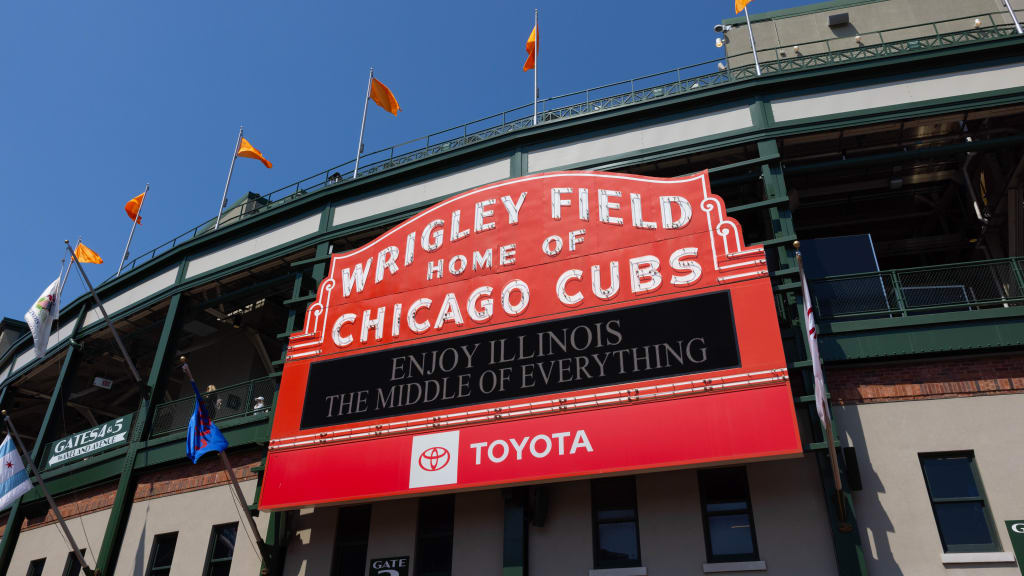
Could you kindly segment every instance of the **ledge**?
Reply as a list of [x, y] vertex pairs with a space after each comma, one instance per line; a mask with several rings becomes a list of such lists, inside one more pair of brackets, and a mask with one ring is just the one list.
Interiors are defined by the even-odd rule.
[[591, 569], [589, 572], [589, 576], [647, 576], [648, 573], [646, 567], [640, 566], [638, 567], [610, 568], [604, 569]]
[[940, 561], [944, 564], [965, 564], [988, 563], [1011, 563], [1015, 562], [1013, 553], [1007, 552], [979, 552], [975, 553], [943, 553]]
[[709, 563], [703, 563], [703, 573], [739, 572], [750, 571], [763, 571], [767, 570], [765, 561], [746, 561], [744, 562], [731, 562]]

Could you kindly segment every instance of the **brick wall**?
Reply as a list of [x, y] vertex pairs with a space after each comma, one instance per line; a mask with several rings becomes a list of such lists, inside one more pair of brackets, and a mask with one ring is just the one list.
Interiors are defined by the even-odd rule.
[[[55, 496], [54, 500], [63, 517], [67, 520], [106, 509], [111, 508], [115, 499], [117, 486], [116, 481], [87, 488], [59, 496]], [[55, 523], [57, 521], [56, 516], [45, 501], [36, 502], [26, 509], [26, 514], [21, 529], [23, 531]]]
[[1024, 354], [1006, 354], [1004, 355], [968, 356], [944, 359], [934, 358], [910, 361], [860, 365], [825, 367], [825, 376], [833, 402], [840, 404], [857, 404], [922, 399], [945, 398], [1016, 393], [1024, 393]]
[[[145, 473], [139, 477], [134, 496], [134, 501], [139, 501], [222, 485], [229, 483], [228, 473], [222, 467], [219, 457], [212, 455], [206, 455], [195, 465], [186, 461], [179, 465]], [[256, 478], [257, 473], [252, 470], [262, 462], [263, 451], [250, 451], [241, 453], [230, 453], [229, 457], [236, 476], [240, 482]]]

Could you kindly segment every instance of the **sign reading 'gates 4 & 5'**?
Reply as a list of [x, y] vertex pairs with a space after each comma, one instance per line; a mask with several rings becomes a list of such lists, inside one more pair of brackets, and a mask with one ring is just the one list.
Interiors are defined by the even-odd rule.
[[795, 455], [802, 453], [763, 249], [744, 246], [740, 226], [725, 214], [723, 201], [709, 191], [707, 172], [675, 180], [602, 173], [568, 172], [522, 177], [463, 193], [424, 211], [361, 248], [332, 258], [330, 269], [306, 315], [304, 330], [290, 338], [259, 507], [275, 509], [433, 491], [540, 481], [576, 476]]

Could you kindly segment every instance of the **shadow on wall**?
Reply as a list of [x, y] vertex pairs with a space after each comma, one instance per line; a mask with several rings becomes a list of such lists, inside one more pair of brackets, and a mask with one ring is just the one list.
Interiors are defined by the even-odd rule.
[[854, 407], [833, 405], [833, 415], [840, 415], [840, 439], [845, 432], [850, 445], [856, 448], [856, 457], [861, 479], [862, 489], [853, 493], [854, 510], [861, 533], [862, 544], [865, 548], [865, 559], [869, 574], [883, 576], [900, 576], [904, 574], [895, 559], [889, 538], [896, 530], [881, 501], [881, 495], [886, 493], [886, 487], [873, 467], [870, 451], [866, 444], [863, 427], [858, 411]]

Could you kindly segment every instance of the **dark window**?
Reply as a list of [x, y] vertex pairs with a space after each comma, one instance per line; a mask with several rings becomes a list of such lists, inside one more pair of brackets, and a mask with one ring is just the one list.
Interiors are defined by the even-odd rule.
[[37, 559], [30, 562], [27, 573], [27, 576], [42, 576], [45, 562], [46, 558], [40, 558], [42, 559]]
[[169, 576], [173, 556], [176, 544], [177, 532], [172, 533], [160, 534], [154, 537], [149, 566], [147, 572], [147, 576]]
[[746, 470], [742, 467], [732, 468], [709, 469], [698, 471], [706, 551], [708, 563], [748, 561], [758, 560], [758, 555]]
[[931, 503], [944, 551], [957, 552], [999, 551], [1000, 547], [996, 538], [990, 511], [987, 505], [980, 477], [974, 459], [973, 452], [952, 453], [920, 455], [921, 462]]
[[367, 552], [370, 522], [371, 505], [340, 508], [339, 513], [334, 559], [334, 576], [364, 576], [366, 572]]
[[213, 526], [208, 553], [208, 558], [204, 576], [228, 576], [232, 560], [238, 523]]
[[416, 576], [450, 576], [452, 564], [453, 530], [454, 524], [454, 495], [443, 495], [420, 499], [417, 526], [416, 556], [414, 560]]
[[595, 479], [591, 482], [593, 535], [594, 545], [594, 569], [640, 566], [641, 562], [637, 518], [635, 481], [633, 477]]
[[[69, 552], [67, 558], [62, 576], [79, 576], [82, 572], [82, 567], [74, 552]], [[80, 552], [83, 558], [84, 557], [86, 550], [81, 548]]]

